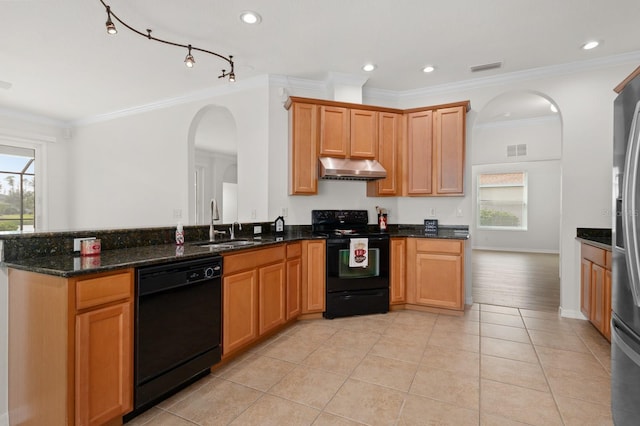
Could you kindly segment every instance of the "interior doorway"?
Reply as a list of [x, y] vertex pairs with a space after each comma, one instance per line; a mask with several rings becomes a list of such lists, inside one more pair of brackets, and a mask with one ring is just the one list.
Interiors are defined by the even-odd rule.
[[472, 226], [472, 285], [474, 302], [546, 311], [557, 311], [560, 305], [560, 247], [562, 122], [557, 106], [548, 96], [527, 90], [501, 94], [492, 100], [479, 112], [473, 128], [472, 171], [472, 193], [474, 218]]

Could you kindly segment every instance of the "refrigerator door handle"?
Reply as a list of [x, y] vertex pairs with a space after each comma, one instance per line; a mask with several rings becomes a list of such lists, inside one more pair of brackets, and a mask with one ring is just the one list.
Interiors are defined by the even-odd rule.
[[630, 283], [630, 287], [633, 297], [635, 306], [640, 307], [640, 244], [638, 240], [638, 196], [637, 192], [638, 188], [638, 176], [640, 164], [640, 121], [639, 117], [640, 113], [640, 102], [638, 102], [635, 109], [630, 133], [628, 142], [624, 168], [623, 183], [622, 218], [623, 236], [625, 247], [625, 257]]
[[625, 340], [626, 340], [624, 336], [626, 333], [612, 321], [611, 332], [611, 336], [612, 344], [614, 344], [629, 358], [637, 365], [640, 366], [640, 354], [629, 345]]

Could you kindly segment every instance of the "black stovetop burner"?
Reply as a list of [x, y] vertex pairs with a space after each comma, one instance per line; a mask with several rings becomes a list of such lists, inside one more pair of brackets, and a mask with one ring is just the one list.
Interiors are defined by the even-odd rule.
[[341, 237], [360, 236], [369, 234], [368, 227], [368, 210], [312, 210], [312, 231], [314, 235], [325, 236], [334, 236]]

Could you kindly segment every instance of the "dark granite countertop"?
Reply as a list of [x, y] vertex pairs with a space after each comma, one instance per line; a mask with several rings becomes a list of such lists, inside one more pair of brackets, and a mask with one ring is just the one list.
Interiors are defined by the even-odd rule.
[[612, 249], [612, 234], [610, 228], [577, 228], [576, 239], [580, 240], [586, 243], [611, 251]]
[[[95, 256], [84, 256], [71, 252], [68, 245], [71, 237], [80, 236], [74, 234], [66, 235], [46, 234], [29, 236], [4, 238], [5, 250], [5, 259], [2, 265], [7, 267], [56, 276], [69, 277], [120, 269], [153, 265], [187, 259], [195, 259], [264, 247], [270, 245], [316, 238], [308, 226], [289, 226], [287, 232], [282, 238], [269, 234], [254, 238], [244, 235], [238, 237], [255, 243], [251, 245], [222, 249], [197, 245], [206, 242], [200, 229], [190, 229], [191, 235], [199, 239], [195, 241], [187, 240], [182, 247], [170, 242], [172, 229], [147, 229], [139, 231], [113, 231], [92, 233], [103, 239], [102, 252]], [[386, 233], [391, 237], [432, 238], [467, 240], [469, 237], [468, 226], [454, 226], [440, 225], [437, 234], [431, 235], [425, 234], [423, 225], [390, 225]]]

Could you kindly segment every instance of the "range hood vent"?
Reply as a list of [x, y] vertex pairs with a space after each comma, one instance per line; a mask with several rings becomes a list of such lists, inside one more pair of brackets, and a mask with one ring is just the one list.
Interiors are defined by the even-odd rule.
[[387, 174], [385, 170], [380, 163], [374, 160], [355, 159], [351, 159], [327, 157], [319, 157], [319, 177], [322, 179], [347, 180], [373, 180], [386, 178]]

